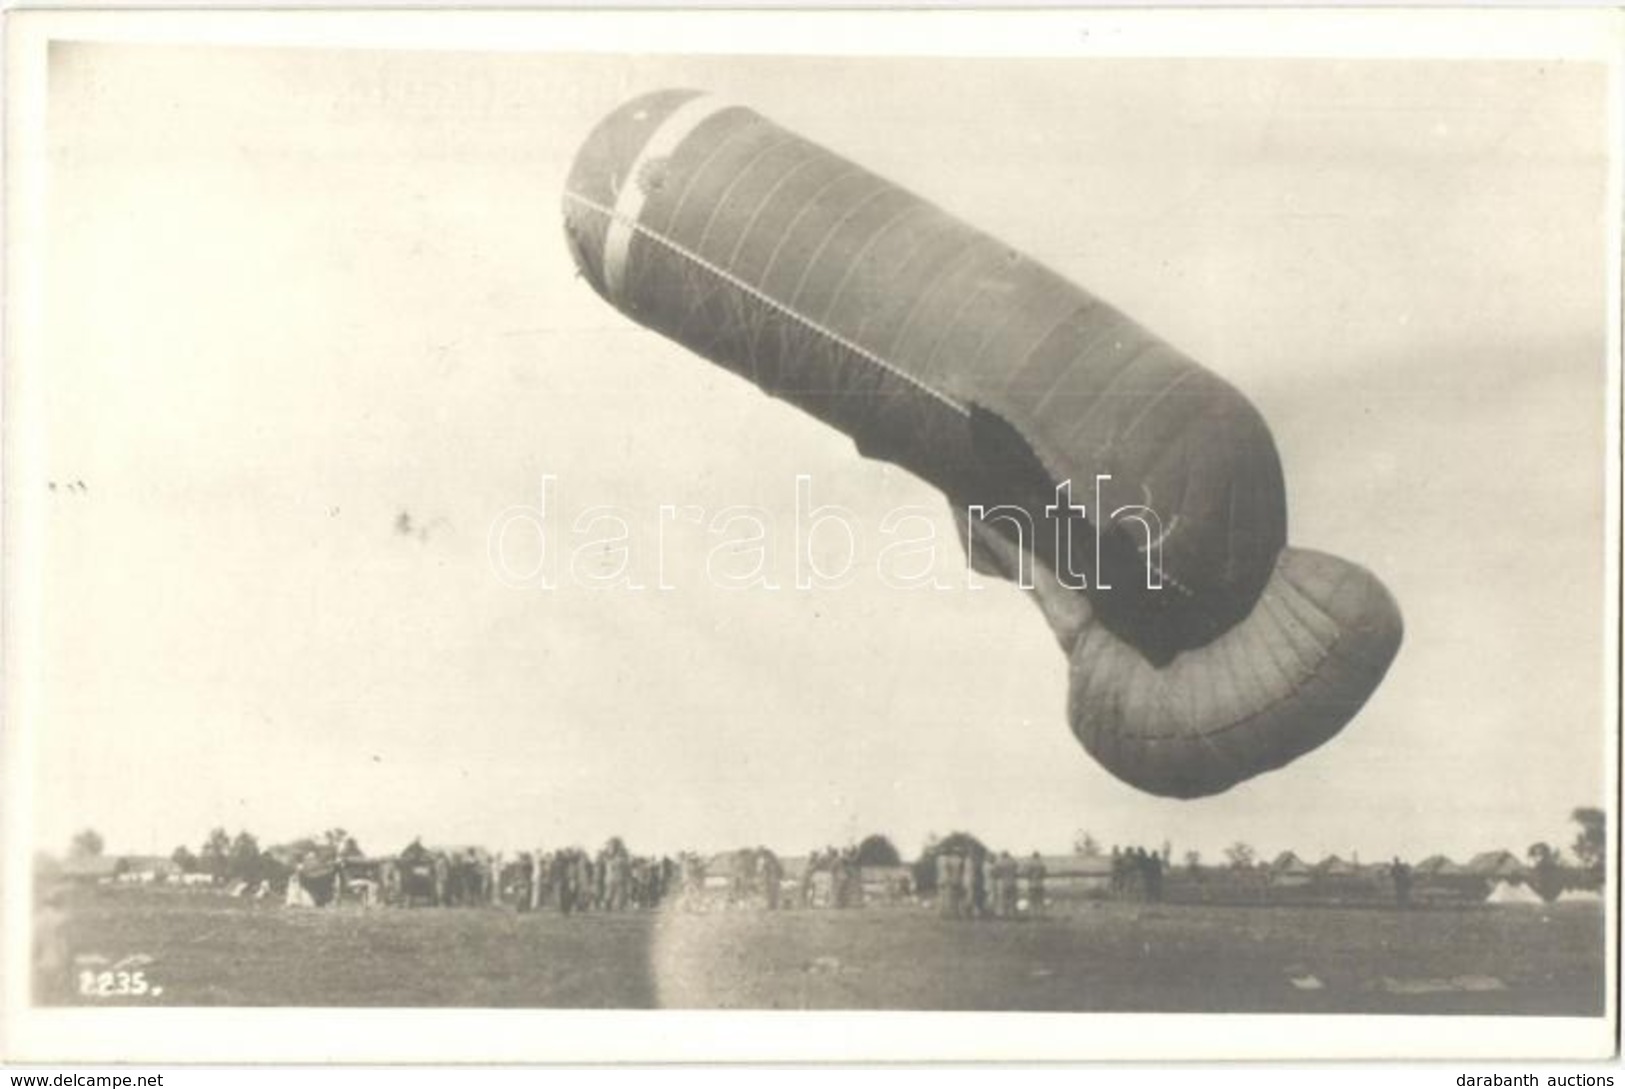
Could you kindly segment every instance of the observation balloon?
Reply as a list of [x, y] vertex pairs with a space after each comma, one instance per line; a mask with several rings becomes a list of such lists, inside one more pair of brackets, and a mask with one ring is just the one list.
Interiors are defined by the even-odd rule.
[[[975, 567], [1028, 586], [1070, 660], [1069, 722], [1085, 748], [1118, 778], [1152, 793], [1183, 798], [1212, 794], [1292, 760], [1336, 735], [1375, 690], [1398, 650], [1403, 628], [1397, 605], [1375, 576], [1346, 560], [1288, 546], [1285, 487], [1276, 447], [1263, 418], [1241, 393], [1097, 297], [930, 203], [747, 109], [692, 91], [668, 90], [632, 99], [603, 120], [579, 152], [564, 193], [566, 237], [584, 279], [622, 313], [852, 436], [861, 454], [897, 463], [940, 489], [950, 501]], [[1096, 479], [1127, 500], [1096, 509]]]

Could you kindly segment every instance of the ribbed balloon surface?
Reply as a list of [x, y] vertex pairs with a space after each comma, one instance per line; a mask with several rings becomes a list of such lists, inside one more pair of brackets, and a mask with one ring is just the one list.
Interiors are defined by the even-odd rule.
[[[746, 109], [686, 91], [666, 91], [629, 101], [597, 127], [578, 156], [565, 193], [566, 232], [578, 265], [593, 288], [626, 314], [851, 435], [862, 453], [897, 462], [942, 489], [954, 506], [1014, 504], [1041, 526], [1063, 480], [1085, 501], [1097, 476], [1110, 475], [1111, 496], [1156, 512], [1156, 548], [1144, 522], [1104, 520], [1100, 561], [1111, 587], [1039, 595], [1046, 610], [1085, 617], [1073, 644], [1072, 725], [1084, 743], [1113, 773], [1150, 791], [1184, 796], [1211, 792], [1291, 759], [1334, 734], [1369, 695], [1398, 647], [1400, 624], [1391, 599], [1367, 573], [1330, 557], [1303, 559], [1286, 549], [1285, 495], [1277, 452], [1260, 414], [1236, 390], [1089, 293], [920, 198]], [[1095, 571], [1094, 532], [1073, 533], [1071, 555], [1058, 556], [1052, 532], [1021, 540], [1050, 570]], [[1161, 587], [1144, 585], [1148, 551]], [[986, 543], [995, 550], [1017, 543], [994, 532]], [[1330, 563], [1343, 575], [1306, 577]]]

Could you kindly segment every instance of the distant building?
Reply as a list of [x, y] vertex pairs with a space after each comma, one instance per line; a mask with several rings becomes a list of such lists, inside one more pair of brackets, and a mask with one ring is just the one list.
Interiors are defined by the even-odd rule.
[[130, 882], [147, 884], [171, 880], [180, 877], [181, 868], [170, 858], [158, 856], [123, 856], [118, 859], [120, 878]]
[[120, 860], [114, 856], [72, 856], [57, 863], [55, 867], [55, 875], [64, 880], [80, 883], [112, 882], [120, 871]]
[[913, 895], [913, 878], [912, 869], [905, 865], [861, 866], [860, 872], [865, 900], [897, 901]]
[[1524, 877], [1528, 872], [1528, 867], [1511, 852], [1503, 849], [1481, 853], [1473, 857], [1467, 864], [1466, 870], [1474, 875], [1490, 878], [1503, 879]]
[[[1041, 856], [1045, 872], [1045, 892], [1049, 897], [1064, 897], [1068, 895], [1086, 895], [1097, 892], [1103, 894], [1111, 891], [1112, 873], [1112, 859], [1108, 856], [1088, 856], [1072, 854]], [[1016, 860], [1025, 865], [1027, 858], [1022, 856]]]
[[1442, 854], [1436, 854], [1416, 864], [1414, 870], [1416, 875], [1424, 877], [1448, 877], [1457, 876], [1467, 873], [1465, 869]]
[[1321, 861], [1315, 869], [1316, 874], [1327, 877], [1350, 877], [1357, 876], [1359, 872], [1358, 867], [1334, 854]]
[[1307, 885], [1312, 879], [1314, 872], [1313, 868], [1291, 851], [1285, 851], [1270, 864], [1270, 875], [1272, 884], [1283, 887], [1293, 887]]

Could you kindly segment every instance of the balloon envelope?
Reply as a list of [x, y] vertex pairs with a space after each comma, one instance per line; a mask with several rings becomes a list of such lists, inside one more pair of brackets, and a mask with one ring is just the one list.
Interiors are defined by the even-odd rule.
[[1398, 650], [1402, 627], [1396, 605], [1375, 577], [1337, 558], [1287, 549], [1286, 497], [1278, 454], [1264, 420], [1240, 392], [1092, 294], [905, 190], [752, 112], [691, 91], [662, 91], [629, 101], [602, 122], [580, 150], [565, 193], [566, 236], [579, 269], [596, 291], [624, 313], [851, 435], [862, 454], [896, 462], [942, 489], [964, 525], [966, 547], [979, 568], [1012, 577], [1033, 570], [1035, 595], [1072, 661], [1071, 724], [1087, 749], [1119, 778], [1156, 793], [1185, 797], [1211, 793], [1291, 760], [1335, 734], [1365, 702]]

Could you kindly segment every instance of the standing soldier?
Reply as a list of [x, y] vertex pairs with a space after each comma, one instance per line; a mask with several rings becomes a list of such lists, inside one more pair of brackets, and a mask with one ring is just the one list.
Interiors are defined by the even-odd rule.
[[576, 875], [573, 848], [556, 852], [553, 857], [551, 891], [557, 909], [564, 914], [572, 914], [576, 908], [576, 894], [575, 889]]
[[1018, 865], [1009, 852], [1001, 852], [999, 863], [999, 873], [1001, 914], [1005, 917], [1013, 917], [1017, 914], [1018, 902]]
[[580, 882], [579, 889], [581, 899], [577, 907], [584, 912], [594, 910], [598, 904], [601, 891], [601, 870], [594, 862], [593, 858], [585, 849], [579, 853]]
[[670, 895], [678, 875], [676, 862], [668, 856], [662, 856], [658, 869], [655, 901], [656, 905], [663, 905]]
[[755, 891], [760, 879], [760, 859], [759, 850], [744, 849], [733, 855], [734, 873], [734, 901], [742, 905], [749, 904], [754, 898]]
[[802, 909], [810, 909], [813, 905], [813, 888], [814, 876], [820, 860], [819, 853], [815, 850], [808, 854], [801, 876], [799, 888], [800, 905]]
[[958, 855], [948, 852], [942, 852], [937, 855], [937, 886], [940, 915], [945, 918], [957, 918], [961, 917], [962, 881], [962, 860]]
[[991, 913], [994, 917], [1005, 918], [1012, 914], [1014, 905], [1013, 898], [1008, 895], [1006, 864], [1007, 853], [1002, 852], [997, 855], [990, 855], [989, 866], [989, 873], [992, 883], [990, 887]]
[[1408, 909], [1410, 905], [1412, 885], [1412, 867], [1396, 856], [1393, 861], [1391, 870], [1397, 905], [1400, 909]]
[[1122, 890], [1125, 899], [1141, 900], [1140, 892], [1143, 885], [1142, 861], [1139, 857], [1137, 848], [1129, 848], [1124, 851]]
[[601, 863], [603, 873], [601, 879], [604, 887], [603, 906], [606, 911], [617, 912], [625, 911], [627, 875], [626, 857], [624, 853], [618, 851], [608, 855]]
[[864, 891], [861, 866], [858, 857], [857, 848], [848, 847], [844, 855], [847, 888], [846, 893], [846, 907], [851, 908], [862, 908], [864, 904]]
[[684, 911], [693, 909], [692, 895], [693, 873], [693, 864], [691, 856], [687, 851], [679, 854], [677, 862], [678, 870], [675, 883], [677, 898]]
[[648, 906], [649, 891], [648, 868], [647, 860], [640, 856], [632, 861], [630, 871], [629, 903], [634, 910], [642, 910]]
[[989, 917], [1001, 917], [1006, 913], [1003, 898], [1002, 866], [999, 854], [990, 851], [984, 856], [982, 872], [984, 913]]
[[765, 848], [761, 848], [761, 862], [759, 870], [764, 886], [766, 906], [769, 911], [777, 911], [780, 907], [781, 889], [783, 878], [783, 869], [777, 857]]
[[974, 915], [979, 918], [991, 915], [992, 903], [993, 877], [992, 872], [994, 857], [991, 851], [982, 850], [976, 853], [973, 869], [973, 901]]
[[511, 896], [516, 912], [527, 913], [530, 909], [530, 886], [532, 874], [532, 864], [529, 852], [519, 852], [511, 862], [505, 864], [503, 871], [499, 873], [495, 895], [499, 903]]
[[590, 874], [590, 860], [583, 849], [572, 848], [568, 856], [568, 886], [572, 912], [581, 912], [586, 910], [591, 899]]
[[1045, 882], [1047, 871], [1039, 853], [1034, 851], [1028, 864], [1027, 871], [1029, 911], [1035, 917], [1042, 917], [1045, 912]]
[[967, 918], [975, 918], [979, 912], [981, 901], [981, 889], [979, 855], [975, 848], [967, 847], [963, 857], [960, 908], [961, 916]]

